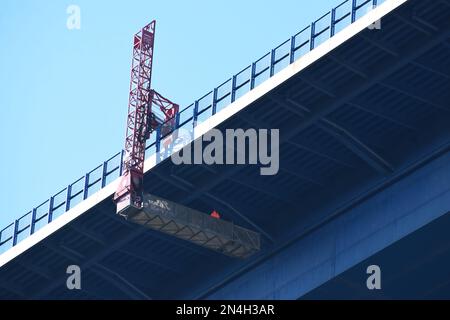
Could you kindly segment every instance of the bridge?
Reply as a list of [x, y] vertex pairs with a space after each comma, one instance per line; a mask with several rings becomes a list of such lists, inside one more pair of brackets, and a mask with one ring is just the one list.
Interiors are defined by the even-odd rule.
[[[447, 231], [450, 224], [450, 44], [450, 0], [347, 0], [181, 111], [177, 118], [177, 132], [189, 132], [186, 145], [215, 128], [223, 131], [228, 128], [280, 129], [279, 172], [272, 176], [261, 176], [256, 165], [175, 165], [170, 158], [172, 150], [165, 147], [160, 131], [147, 145], [144, 185], [146, 192], [203, 212], [216, 208], [226, 220], [259, 233], [261, 237], [260, 251], [248, 258], [237, 259], [127, 221], [116, 214], [112, 199], [122, 171], [122, 151], [118, 153], [0, 231], [0, 299], [217, 299], [450, 298], [450, 238]], [[382, 290], [368, 290], [366, 267], [377, 264], [382, 270]], [[66, 268], [77, 264], [82, 270], [82, 290], [68, 290]]]

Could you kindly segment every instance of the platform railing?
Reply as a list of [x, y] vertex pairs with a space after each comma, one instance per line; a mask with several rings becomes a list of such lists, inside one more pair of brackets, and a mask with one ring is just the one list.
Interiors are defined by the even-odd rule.
[[[351, 24], [380, 4], [390, 0], [346, 0], [276, 47], [251, 64], [246, 67], [194, 102], [183, 109], [177, 114], [174, 129], [184, 128], [191, 131], [198, 123], [206, 120], [289, 65], [327, 40], [343, 29]], [[124, 152], [120, 151], [107, 160], [66, 187], [4, 228], [0, 232], [0, 253], [5, 251], [64, 213], [117, 178], [122, 174], [122, 168]], [[151, 137], [146, 148], [146, 159], [161, 150], [161, 141], [172, 132], [165, 131], [165, 136], [161, 136], [161, 130], [157, 129]]]

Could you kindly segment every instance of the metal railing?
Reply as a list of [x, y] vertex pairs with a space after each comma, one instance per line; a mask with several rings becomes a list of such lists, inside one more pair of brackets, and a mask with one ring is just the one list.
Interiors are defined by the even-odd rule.
[[[176, 116], [175, 129], [183, 128], [190, 129], [196, 126], [199, 121], [204, 121], [281, 70], [337, 33], [363, 16], [379, 4], [389, 0], [346, 0], [336, 7], [267, 53], [182, 110]], [[0, 231], [0, 253], [5, 251], [70, 209], [117, 178], [122, 174], [123, 151], [121, 151], [69, 185], [1, 230]], [[160, 151], [161, 147], [160, 143], [170, 132], [161, 137], [160, 127], [151, 137], [146, 150], [146, 158]]]

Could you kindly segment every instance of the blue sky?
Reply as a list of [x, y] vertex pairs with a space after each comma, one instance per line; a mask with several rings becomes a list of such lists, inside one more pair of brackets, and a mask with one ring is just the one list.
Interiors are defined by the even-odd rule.
[[[154, 68], [152, 80], [152, 87], [184, 107], [298, 31], [337, 4], [341, 0], [292, 0], [264, 1], [209, 0], [169, 1], [130, 0], [126, 1], [80, 0], [65, 1], [3, 0], [0, 6], [0, 182], [0, 229], [111, 156], [123, 147], [127, 107], [133, 34], [153, 19], [157, 20]], [[67, 7], [72, 4], [78, 5], [81, 10], [81, 30], [67, 30]]]

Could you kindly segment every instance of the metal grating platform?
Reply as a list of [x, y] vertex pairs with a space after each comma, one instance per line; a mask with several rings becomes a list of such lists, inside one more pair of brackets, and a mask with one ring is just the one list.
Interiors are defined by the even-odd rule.
[[147, 194], [144, 197], [143, 210], [132, 212], [128, 214], [127, 219], [132, 222], [142, 225], [151, 229], [159, 231], [216, 251], [232, 257], [241, 258], [246, 258], [260, 250], [260, 234], [235, 225], [231, 222], [215, 218], [201, 212], [153, 195]]

